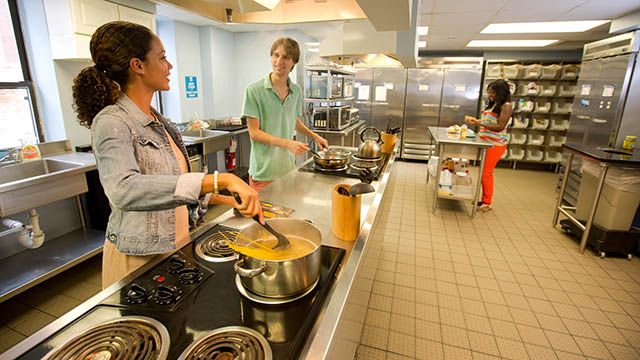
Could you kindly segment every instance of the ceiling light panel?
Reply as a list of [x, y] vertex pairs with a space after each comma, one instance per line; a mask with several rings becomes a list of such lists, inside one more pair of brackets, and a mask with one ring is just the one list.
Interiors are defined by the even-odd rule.
[[565, 21], [543, 22], [531, 22], [509, 23], [501, 23], [491, 24], [484, 28], [480, 33], [491, 34], [499, 33], [501, 34], [524, 33], [556, 33], [579, 32], [587, 31], [608, 22], [610, 20], [592, 20], [588, 21]]
[[544, 40], [471, 40], [467, 45], [467, 47], [542, 47], [550, 45], [555, 43], [559, 40], [550, 40], [546, 39]]

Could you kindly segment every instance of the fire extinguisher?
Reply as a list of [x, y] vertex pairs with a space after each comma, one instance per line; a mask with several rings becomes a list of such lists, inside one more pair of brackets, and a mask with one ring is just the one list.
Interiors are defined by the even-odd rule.
[[230, 139], [230, 144], [229, 148], [225, 151], [226, 153], [226, 157], [225, 165], [227, 170], [232, 170], [236, 168], [236, 149], [237, 147], [236, 140], [233, 138]]

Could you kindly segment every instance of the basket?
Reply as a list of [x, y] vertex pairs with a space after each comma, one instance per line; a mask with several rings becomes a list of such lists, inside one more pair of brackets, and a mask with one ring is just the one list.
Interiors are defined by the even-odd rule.
[[545, 136], [540, 134], [528, 134], [527, 139], [527, 144], [530, 145], [534, 145], [538, 146], [544, 144]]
[[503, 66], [503, 69], [502, 67], [504, 77], [510, 79], [516, 79], [520, 77], [522, 66], [518, 64], [514, 64], [516, 65], [511, 65]]
[[561, 85], [558, 92], [558, 96], [575, 96], [577, 92], [577, 86], [575, 85]]
[[519, 101], [518, 104], [518, 111], [523, 112], [530, 112], [533, 110], [534, 106], [534, 102], [529, 100], [525, 101]]
[[564, 130], [568, 129], [569, 123], [568, 119], [564, 119], [554, 118], [551, 121], [550, 125], [550, 129], [555, 130]]
[[562, 153], [558, 151], [554, 150], [545, 150], [543, 159], [546, 162], [554, 163], [558, 163], [562, 161]]
[[526, 79], [536, 79], [540, 77], [541, 75], [542, 70], [542, 66], [539, 64], [531, 64], [533, 65], [528, 65], [523, 67], [523, 78]]
[[510, 134], [510, 138], [509, 143], [512, 144], [525, 144], [527, 140], [527, 137], [525, 133], [521, 132], [513, 132]]
[[547, 118], [534, 118], [533, 121], [532, 125], [532, 129], [545, 129], [549, 126], [550, 120]]
[[531, 161], [542, 161], [544, 156], [544, 152], [542, 150], [538, 149], [533, 149], [527, 148], [525, 152], [525, 159]]
[[560, 102], [556, 103], [552, 103], [552, 113], [561, 114], [567, 114], [571, 112], [572, 108], [572, 103], [568, 102]]
[[494, 78], [498, 78], [502, 76], [502, 72], [503, 66], [502, 64], [491, 64], [487, 65], [487, 70], [486, 77]]
[[560, 146], [566, 142], [567, 137], [562, 135], [557, 134], [553, 134], [548, 136], [547, 140], [547, 144], [550, 146]]
[[560, 72], [561, 68], [561, 66], [556, 64], [552, 64], [554, 65], [542, 66], [541, 71], [540, 78], [545, 79], [553, 79], [557, 78]]
[[554, 96], [556, 92], [557, 88], [557, 86], [553, 85], [544, 85], [546, 86], [541, 86], [541, 90], [539, 91], [539, 95], [546, 96]]
[[518, 147], [509, 147], [508, 150], [508, 159], [513, 160], [521, 160], [525, 157], [525, 152], [524, 148]]
[[513, 118], [512, 128], [518, 129], [522, 129], [527, 128], [529, 123], [529, 118], [526, 116], [518, 115]]
[[539, 102], [539, 101], [535, 103], [534, 112], [541, 113], [547, 113], [550, 111], [551, 107], [551, 102], [545, 101], [547, 102]]
[[560, 77], [563, 79], [577, 79], [580, 68], [580, 65], [574, 64], [568, 64], [562, 66]]

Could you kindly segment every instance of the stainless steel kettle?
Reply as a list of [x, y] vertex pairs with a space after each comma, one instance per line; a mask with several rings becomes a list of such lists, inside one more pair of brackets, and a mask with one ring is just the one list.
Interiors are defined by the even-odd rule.
[[358, 152], [358, 157], [368, 159], [376, 159], [381, 157], [381, 144], [383, 143], [381, 139], [381, 133], [377, 128], [373, 127], [366, 127], [360, 134], [360, 138], [362, 142], [359, 147]]

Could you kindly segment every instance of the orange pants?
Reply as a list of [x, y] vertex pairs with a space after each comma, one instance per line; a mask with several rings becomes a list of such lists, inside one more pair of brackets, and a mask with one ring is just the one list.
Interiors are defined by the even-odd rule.
[[482, 188], [482, 203], [490, 205], [492, 200], [494, 185], [493, 172], [495, 168], [501, 157], [506, 150], [507, 146], [502, 146], [494, 145], [487, 149], [486, 152], [484, 167], [481, 178]]

